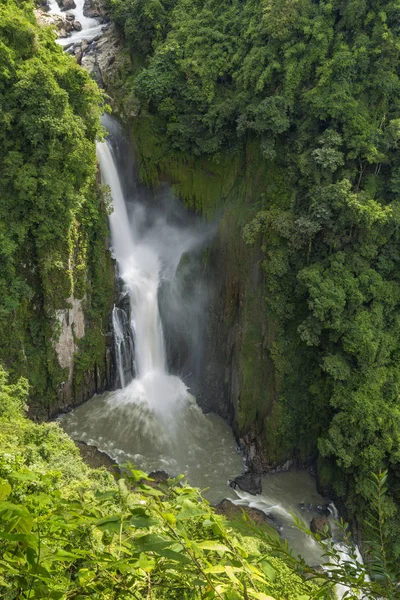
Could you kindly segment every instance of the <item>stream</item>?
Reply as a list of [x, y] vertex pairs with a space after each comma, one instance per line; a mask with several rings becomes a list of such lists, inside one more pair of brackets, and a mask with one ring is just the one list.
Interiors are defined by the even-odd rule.
[[[193, 291], [187, 299], [177, 281], [187, 257], [199, 255], [215, 235], [216, 227], [187, 214], [165, 186], [154, 194], [141, 186], [131, 156], [127, 157], [127, 143], [117, 121], [107, 115], [102, 122], [110, 134], [106, 142], [98, 143], [97, 150], [103, 184], [110, 186], [113, 208], [110, 220], [112, 250], [123, 285], [122, 293], [130, 308], [114, 307], [113, 324], [119, 389], [94, 397], [84, 404], [59, 418], [60, 424], [71, 437], [95, 446], [121, 464], [128, 462], [147, 472], [163, 469], [173, 476], [183, 473], [191, 484], [204, 490], [204, 496], [213, 504], [227, 498], [240, 505], [258, 508], [270, 517], [282, 536], [288, 540], [295, 553], [301, 553], [310, 564], [318, 564], [321, 559], [320, 549], [314, 541], [303, 534], [294, 526], [292, 514], [302, 517], [307, 524], [330, 503], [317, 493], [314, 480], [308, 472], [295, 470], [285, 473], [265, 475], [262, 479], [262, 494], [254, 496], [228, 486], [228, 481], [244, 471], [244, 461], [230, 428], [220, 417], [202, 412], [181, 373], [171, 371], [164, 329], [165, 320], [173, 319], [187, 337], [195, 340], [207, 311], [207, 294], [200, 281], [192, 282]], [[84, 0], [76, 0], [76, 8], [71, 11], [82, 25], [82, 30], [57, 41], [63, 46], [94, 38], [102, 30], [99, 21], [84, 16]], [[56, 0], [50, 0], [50, 13], [62, 14]], [[168, 289], [168, 294], [159, 292]]]

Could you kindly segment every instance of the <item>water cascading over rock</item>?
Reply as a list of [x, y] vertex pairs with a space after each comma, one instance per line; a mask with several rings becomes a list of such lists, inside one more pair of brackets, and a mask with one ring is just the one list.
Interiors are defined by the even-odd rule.
[[[148, 401], [159, 395], [165, 395], [166, 378], [169, 377], [169, 388], [174, 382], [177, 395], [185, 394], [186, 387], [179, 379], [168, 375], [163, 330], [158, 305], [158, 292], [162, 271], [161, 261], [156, 249], [146, 239], [140, 239], [134, 225], [130, 222], [120, 181], [111, 150], [107, 143], [100, 143], [98, 147], [98, 156], [101, 167], [103, 181], [110, 187], [113, 199], [113, 211], [110, 217], [110, 225], [114, 254], [117, 261], [120, 275], [130, 299], [135, 348], [135, 358], [137, 370], [137, 378], [131, 387], [133, 392], [139, 380], [149, 393]], [[115, 319], [115, 338], [121, 340], [120, 319]], [[120, 362], [118, 369], [120, 373], [125, 369]], [[161, 385], [162, 389], [156, 390]]]

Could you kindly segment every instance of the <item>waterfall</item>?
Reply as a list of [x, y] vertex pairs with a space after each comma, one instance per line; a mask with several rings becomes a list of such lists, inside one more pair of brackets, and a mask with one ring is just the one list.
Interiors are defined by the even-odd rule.
[[[132, 327], [134, 332], [137, 373], [139, 380], [151, 374], [166, 375], [166, 356], [162, 325], [158, 305], [158, 291], [160, 283], [161, 263], [157, 251], [148, 244], [135, 240], [134, 225], [130, 223], [122, 190], [112, 150], [106, 142], [98, 144], [97, 153], [101, 168], [103, 182], [110, 187], [113, 200], [113, 211], [110, 217], [110, 225], [114, 256], [119, 266], [120, 274], [130, 298], [132, 319]], [[115, 322], [114, 333], [117, 340], [121, 338], [121, 333], [118, 329], [118, 322]]]

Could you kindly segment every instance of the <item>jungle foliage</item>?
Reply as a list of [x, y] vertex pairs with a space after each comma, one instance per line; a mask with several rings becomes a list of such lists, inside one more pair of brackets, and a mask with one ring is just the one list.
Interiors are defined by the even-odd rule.
[[0, 358], [15, 375], [29, 375], [33, 393], [43, 405], [54, 401], [60, 385], [66, 378], [58, 363], [53, 346], [58, 335], [56, 311], [68, 307], [67, 298], [85, 298], [92, 317], [91, 328], [94, 335], [103, 328], [107, 301], [99, 297], [100, 278], [106, 283], [105, 239], [107, 234], [107, 220], [96, 185], [97, 163], [95, 153], [95, 140], [101, 133], [99, 115], [103, 106], [103, 99], [96, 85], [85, 72], [55, 44], [53, 31], [36, 26], [32, 2], [1, 0], [0, 5], [0, 200]]
[[[286, 543], [248, 520], [229, 522], [215, 512], [198, 490], [190, 487], [180, 478], [157, 485], [144, 473], [127, 466], [124, 477], [117, 481], [104, 469], [94, 470], [83, 464], [77, 448], [56, 423], [37, 425], [24, 416], [28, 394], [28, 381], [21, 379], [15, 384], [9, 384], [7, 374], [0, 365], [0, 595], [4, 600], [43, 599], [67, 600], [88, 598], [106, 600], [129, 598], [156, 600], [212, 600], [309, 600], [313, 598], [332, 599], [336, 583], [348, 587], [346, 598], [384, 598], [396, 600], [400, 597], [388, 563], [383, 560], [385, 546], [378, 534], [374, 554], [376, 580], [370, 584], [364, 566], [358, 562], [353, 546], [349, 545], [349, 558], [344, 562], [333, 543], [317, 539], [325, 552], [330, 574], [311, 568], [299, 557], [294, 557]], [[384, 493], [384, 476], [377, 478], [377, 499]], [[344, 542], [349, 539], [344, 527]], [[303, 524], [298, 525], [310, 534]]]
[[[222, 3], [215, 0], [110, 0], [112, 14], [124, 35], [137, 69], [129, 91], [138, 121], [153, 119], [167, 155], [180, 152], [183, 157], [207, 157], [215, 163], [256, 138], [269, 181], [252, 202], [262, 208], [243, 230], [247, 244], [259, 244], [264, 251], [268, 308], [274, 322], [275, 338], [271, 354], [279, 380], [280, 422], [272, 428], [282, 448], [289, 442], [295, 454], [302, 460], [318, 455], [321, 482], [345, 500], [351, 519], [367, 513], [372, 501], [369, 472], [387, 468], [390, 493], [384, 501], [388, 531], [392, 534], [394, 555], [400, 558], [400, 291], [399, 268], [400, 179], [400, 42], [400, 7], [397, 0], [236, 0]], [[268, 431], [268, 418], [257, 426]]]

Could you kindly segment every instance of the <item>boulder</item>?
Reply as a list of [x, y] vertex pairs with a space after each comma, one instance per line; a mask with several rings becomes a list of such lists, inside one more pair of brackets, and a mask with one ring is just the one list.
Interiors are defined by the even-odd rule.
[[83, 8], [83, 13], [86, 17], [93, 18], [98, 18], [102, 16], [102, 10], [99, 4], [94, 0], [85, 0]]
[[145, 479], [140, 479], [138, 482], [139, 485], [145, 485], [157, 489], [161, 490], [165, 489], [167, 483], [170, 478], [168, 473], [162, 470], [158, 470], [151, 472], [147, 475], [151, 480]]
[[81, 31], [82, 29], [82, 24], [78, 21], [74, 21], [73, 26], [73, 27], [75, 30], [76, 31]]
[[166, 483], [170, 477], [168, 473], [162, 470], [158, 470], [148, 473], [148, 477], [158, 484], [162, 483]]
[[81, 63], [83, 54], [81, 49], [80, 46], [76, 46], [74, 52], [75, 57], [78, 64], [80, 65]]
[[230, 486], [234, 489], [238, 488], [244, 491], [253, 495], [261, 494], [262, 490], [261, 482], [261, 478], [259, 474], [249, 472], [244, 474], [237, 477], [233, 480], [229, 482]]
[[216, 514], [224, 515], [227, 519], [231, 521], [236, 520], [240, 520], [242, 517], [243, 511], [248, 515], [255, 524], [259, 525], [263, 524], [267, 522], [266, 516], [261, 510], [244, 506], [238, 506], [228, 499], [224, 499], [218, 504], [214, 507]]
[[243, 512], [247, 514], [250, 519], [254, 522], [257, 527], [261, 528], [267, 533], [271, 535], [279, 535], [279, 525], [262, 511], [258, 509], [245, 506], [241, 506], [235, 505], [232, 501], [225, 499], [218, 504], [214, 506], [215, 513], [224, 516], [228, 521], [232, 521], [237, 524], [243, 521]]
[[76, 5], [74, 0], [59, 0], [59, 5], [62, 11], [71, 10], [76, 8]]
[[321, 538], [325, 539], [329, 537], [332, 537], [332, 533], [330, 523], [326, 516], [319, 516], [313, 518], [310, 523], [310, 529], [313, 534], [318, 534]]
[[314, 506], [317, 513], [323, 516], [328, 517], [330, 516], [331, 512], [329, 504], [322, 504]]

